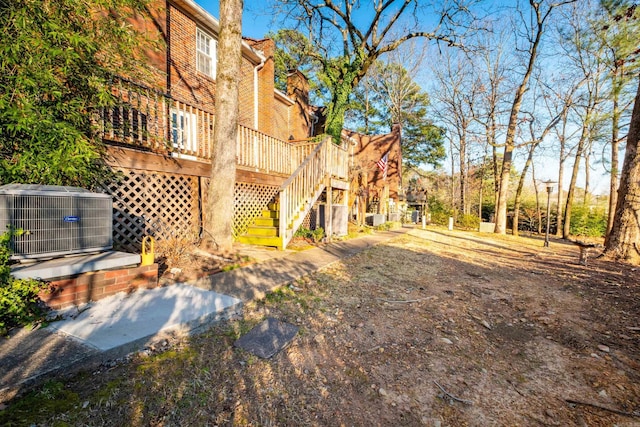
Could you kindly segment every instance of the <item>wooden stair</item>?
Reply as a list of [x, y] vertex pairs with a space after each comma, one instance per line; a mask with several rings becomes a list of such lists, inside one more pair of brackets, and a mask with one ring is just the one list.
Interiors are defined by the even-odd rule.
[[[327, 186], [331, 187], [335, 166], [341, 164], [346, 169], [348, 154], [345, 149], [339, 148], [332, 142], [331, 137], [325, 137], [313, 150], [281, 186], [278, 190], [277, 202], [269, 205], [247, 230], [243, 236], [236, 237], [238, 242], [256, 245], [272, 246], [281, 249], [285, 248], [303, 222], [306, 216]], [[347, 177], [346, 173], [342, 171], [340, 176]], [[343, 162], [336, 161], [339, 156]], [[349, 189], [348, 185], [342, 189]]]
[[247, 244], [274, 247], [282, 249], [282, 240], [279, 236], [279, 204], [273, 203], [268, 205], [267, 209], [263, 210], [261, 215], [254, 220], [253, 224], [249, 226], [245, 234], [237, 238], [238, 242]]

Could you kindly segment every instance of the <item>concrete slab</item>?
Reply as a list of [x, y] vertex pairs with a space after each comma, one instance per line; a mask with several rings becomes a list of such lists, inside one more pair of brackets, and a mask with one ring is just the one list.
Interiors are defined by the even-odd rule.
[[240, 314], [242, 303], [239, 299], [183, 284], [177, 284], [168, 287], [142, 290], [129, 294], [121, 293], [101, 300], [97, 303], [90, 304], [76, 316], [52, 323], [48, 328], [69, 335], [85, 345], [103, 352], [138, 347], [161, 332], [167, 333], [171, 332], [188, 333], [192, 330], [218, 320]]
[[283, 349], [293, 340], [299, 329], [297, 326], [279, 320], [274, 318], [267, 318], [235, 342], [234, 345], [259, 357], [266, 359], [271, 357]]
[[101, 252], [103, 253], [81, 255], [58, 258], [46, 261], [38, 261], [33, 263], [17, 264], [11, 268], [11, 275], [16, 278], [33, 278], [45, 280], [50, 280], [56, 278], [70, 276], [92, 271], [105, 270], [139, 264], [141, 258], [139, 254], [134, 254], [115, 251]]

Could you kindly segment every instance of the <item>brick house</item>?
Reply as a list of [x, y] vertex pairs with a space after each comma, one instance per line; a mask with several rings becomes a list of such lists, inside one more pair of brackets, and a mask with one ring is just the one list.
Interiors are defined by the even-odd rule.
[[404, 202], [404, 192], [402, 186], [401, 128], [400, 124], [395, 124], [392, 128], [390, 133], [381, 135], [366, 135], [345, 129], [343, 131], [343, 138], [349, 141], [351, 156], [351, 179], [350, 188], [352, 204], [352, 215], [362, 222], [365, 213], [393, 214], [398, 212]]
[[[141, 16], [132, 23], [162, 40], [164, 49], [144, 53], [154, 77], [144, 85], [121, 78], [114, 83], [114, 91], [122, 103], [102, 116], [103, 138], [107, 146], [107, 162], [123, 176], [119, 181], [105, 184], [105, 189], [114, 196], [114, 238], [121, 248], [136, 249], [143, 235], [152, 234], [163, 239], [201, 233], [203, 209], [210, 179], [210, 158], [215, 118], [217, 36], [220, 22], [192, 0], [157, 0], [150, 8], [152, 19]], [[301, 223], [297, 217], [306, 215], [320, 195], [334, 189], [345, 198], [348, 185], [348, 153], [345, 147], [309, 139], [320, 132], [318, 108], [309, 105], [309, 85], [304, 75], [298, 71], [290, 72], [286, 94], [274, 87], [274, 41], [244, 38], [242, 45], [239, 134], [236, 144], [237, 160], [235, 213], [233, 234], [238, 241], [248, 234], [254, 234], [247, 242], [283, 247]], [[267, 215], [271, 221], [264, 221], [260, 218], [268, 207], [281, 210]], [[322, 171], [306, 169], [319, 167], [317, 161], [309, 161], [309, 155], [322, 159]], [[298, 183], [311, 183], [307, 189]], [[309, 167], [298, 170], [303, 163]]]
[[[116, 107], [104, 112], [99, 119], [106, 148], [106, 162], [119, 174], [119, 178], [103, 184], [103, 189], [113, 196], [114, 248], [138, 252], [143, 235], [154, 235], [160, 240], [189, 239], [195, 242], [202, 233], [203, 214], [210, 177], [216, 92], [216, 50], [219, 22], [193, 0], [157, 0], [150, 5], [150, 15], [132, 20], [134, 25], [162, 40], [162, 50], [142, 52], [152, 77], [143, 84], [121, 77], [114, 80], [113, 91], [120, 101]], [[285, 94], [274, 86], [274, 41], [243, 38], [239, 130], [236, 148], [235, 209], [233, 231], [235, 240], [284, 248], [300, 225], [309, 225], [321, 200], [325, 205], [325, 231], [331, 236], [333, 204], [348, 206], [359, 203], [362, 208], [377, 209], [371, 204], [382, 197], [397, 202], [401, 187], [400, 129], [396, 128], [388, 135], [368, 136], [345, 131], [341, 143], [336, 145], [328, 138], [313, 138], [323, 131], [322, 109], [309, 104], [309, 82], [300, 71], [290, 71]], [[54, 308], [101, 298], [137, 286], [151, 287], [157, 283], [157, 265], [63, 277], [52, 282], [56, 292], [42, 297]], [[388, 169], [386, 180], [375, 163], [388, 153]], [[389, 205], [383, 202], [385, 214]]]

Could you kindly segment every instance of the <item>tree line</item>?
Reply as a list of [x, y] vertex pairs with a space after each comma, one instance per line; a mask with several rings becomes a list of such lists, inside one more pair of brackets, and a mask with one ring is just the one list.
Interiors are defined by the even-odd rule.
[[[422, 1], [374, 1], [374, 13], [367, 13], [358, 1], [320, 2], [309, 0], [275, 2], [290, 19], [287, 37], [275, 34], [285, 52], [292, 49], [311, 74], [317, 77], [318, 98], [326, 102], [330, 134], [346, 123], [366, 132], [380, 130], [380, 123], [395, 121], [403, 124], [403, 153], [412, 169], [419, 172], [421, 166], [442, 164], [444, 141], [449, 143], [452, 179], [456, 176], [456, 186], [451, 185], [452, 203], [460, 213], [470, 215], [473, 204], [469, 186], [479, 175], [493, 184], [495, 233], [506, 233], [509, 208], [513, 207], [512, 233], [518, 234], [518, 215], [524, 187], [530, 177], [538, 188], [541, 182], [534, 175], [555, 158], [558, 169], [544, 172], [557, 183], [557, 234], [568, 239], [580, 173], [584, 176], [584, 204], [589, 205], [591, 177], [594, 164], [609, 176], [609, 202], [606, 235], [606, 252], [618, 258], [640, 260], [637, 244], [639, 222], [635, 187], [640, 179], [633, 168], [637, 142], [634, 125], [638, 117], [632, 115], [639, 80], [637, 62], [640, 33], [640, 10], [631, 2], [622, 0], [564, 1], [531, 0], [496, 6], [482, 1], [448, 2], [438, 10]], [[421, 86], [415, 80], [422, 75], [415, 70], [429, 68]], [[620, 152], [626, 146], [625, 167], [620, 169]], [[570, 183], [565, 192], [563, 187], [567, 171]], [[296, 44], [288, 43], [295, 33]], [[625, 239], [613, 238], [622, 233]]]

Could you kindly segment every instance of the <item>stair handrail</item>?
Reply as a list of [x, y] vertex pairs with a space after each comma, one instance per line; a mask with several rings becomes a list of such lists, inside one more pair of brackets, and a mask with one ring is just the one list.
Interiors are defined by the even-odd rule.
[[[308, 211], [324, 188], [325, 183], [329, 168], [327, 164], [330, 159], [329, 153], [332, 143], [331, 137], [327, 136], [322, 140], [293, 173], [279, 188], [279, 236], [282, 242], [282, 249], [286, 248], [296, 229], [305, 218], [301, 214]], [[297, 222], [295, 216], [296, 212], [298, 216]]]

